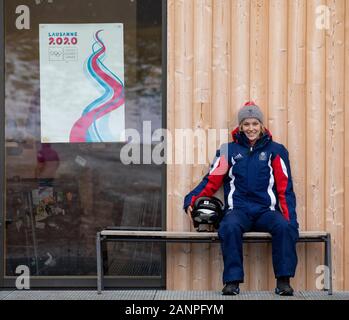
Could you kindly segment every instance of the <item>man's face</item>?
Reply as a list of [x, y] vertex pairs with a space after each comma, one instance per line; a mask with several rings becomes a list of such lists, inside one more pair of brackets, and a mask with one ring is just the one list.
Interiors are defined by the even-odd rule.
[[242, 121], [242, 130], [248, 138], [251, 143], [254, 143], [259, 137], [262, 131], [262, 127], [260, 121], [254, 118], [248, 118]]

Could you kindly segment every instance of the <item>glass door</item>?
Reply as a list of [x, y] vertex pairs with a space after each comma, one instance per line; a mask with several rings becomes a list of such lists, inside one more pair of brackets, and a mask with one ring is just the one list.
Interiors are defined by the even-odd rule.
[[[165, 225], [165, 165], [125, 160], [125, 149], [132, 141], [127, 132], [139, 133], [139, 150], [156, 147], [146, 136], [145, 126], [152, 132], [165, 126], [164, 78], [166, 62], [163, 58], [163, 12], [165, 0], [64, 0], [44, 1], [22, 0], [2, 0], [3, 11], [4, 40], [1, 48], [4, 55], [4, 97], [2, 97], [4, 120], [2, 187], [4, 196], [2, 216], [3, 247], [2, 286], [14, 286], [19, 265], [29, 269], [31, 287], [95, 287], [96, 270], [95, 233], [107, 226], [142, 229], [162, 229]], [[128, 243], [108, 246], [107, 279], [106, 286], [135, 287], [164, 287], [164, 252], [159, 244]]]

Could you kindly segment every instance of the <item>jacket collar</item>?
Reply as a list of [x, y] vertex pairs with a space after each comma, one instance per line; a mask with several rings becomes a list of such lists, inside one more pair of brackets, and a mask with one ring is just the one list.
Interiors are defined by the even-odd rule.
[[[232, 131], [232, 135], [233, 139], [234, 142], [246, 147], [250, 148], [249, 140], [248, 139], [245, 134], [239, 131], [239, 127], [238, 127]], [[264, 146], [270, 141], [272, 141], [272, 136], [271, 132], [267, 129], [264, 130], [266, 130], [262, 137], [259, 139], [257, 141], [254, 147], [254, 149], [258, 149]]]

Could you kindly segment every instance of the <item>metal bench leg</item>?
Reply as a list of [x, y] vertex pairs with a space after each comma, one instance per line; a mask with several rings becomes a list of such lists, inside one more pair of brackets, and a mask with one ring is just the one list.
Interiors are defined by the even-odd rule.
[[97, 293], [100, 294], [102, 293], [100, 292], [104, 289], [103, 280], [103, 262], [101, 246], [101, 236], [99, 232], [97, 234], [96, 240], [96, 244], [97, 264]]
[[332, 264], [331, 245], [331, 234], [327, 234], [327, 236], [325, 242], [325, 265], [327, 266], [328, 270], [328, 276], [327, 283], [325, 283], [329, 285], [329, 288], [325, 288], [326, 290], [328, 289], [328, 295], [332, 295], [333, 291], [332, 282]]
[[101, 238], [101, 253], [102, 259], [103, 275], [107, 274], [109, 271], [109, 263], [108, 254], [107, 245], [107, 241], [102, 241], [105, 239]]

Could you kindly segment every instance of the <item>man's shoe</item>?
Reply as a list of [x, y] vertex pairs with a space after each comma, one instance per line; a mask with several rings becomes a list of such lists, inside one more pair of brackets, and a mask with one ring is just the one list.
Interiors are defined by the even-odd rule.
[[275, 293], [281, 296], [293, 296], [294, 291], [292, 287], [290, 286], [290, 282], [289, 277], [281, 277], [277, 278], [277, 285], [275, 291]]
[[222, 294], [225, 295], [238, 295], [240, 292], [239, 286], [239, 282], [234, 281], [232, 282], [227, 282], [225, 286], [222, 291]]

